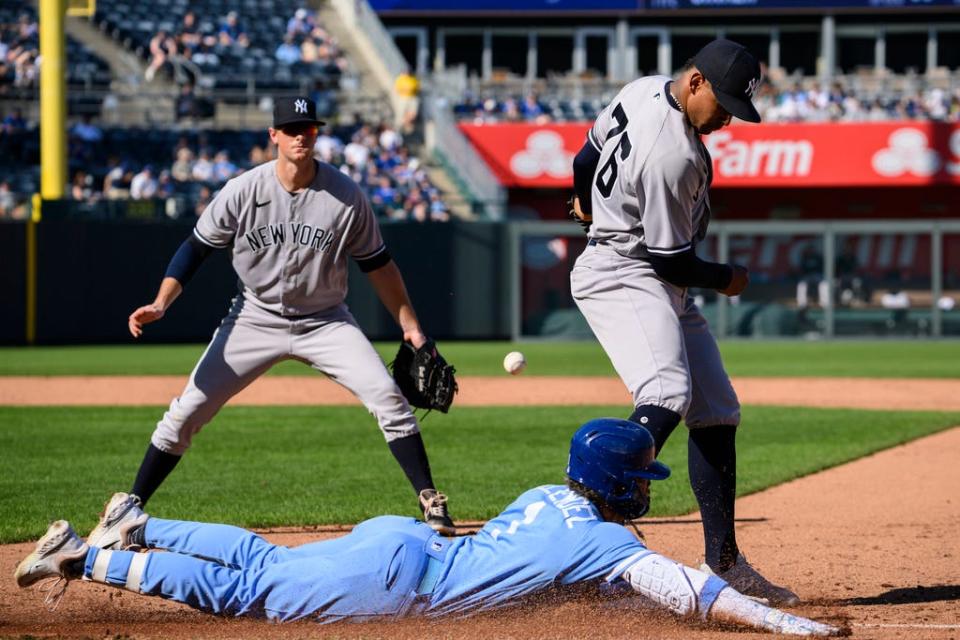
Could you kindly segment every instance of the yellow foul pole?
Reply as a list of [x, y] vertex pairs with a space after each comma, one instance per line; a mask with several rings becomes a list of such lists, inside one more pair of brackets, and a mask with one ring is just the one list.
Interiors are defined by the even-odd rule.
[[65, 0], [40, 0], [40, 10], [39, 14], [41, 69], [40, 98], [41, 152], [41, 195], [43, 199], [63, 199], [67, 177], [65, 29]]
[[66, 91], [65, 0], [39, 0], [40, 53], [41, 57], [40, 80], [41, 177], [40, 194], [34, 194], [32, 214], [26, 225], [26, 314], [25, 339], [28, 344], [34, 344], [36, 339], [37, 315], [37, 224], [40, 220], [42, 200], [63, 199], [65, 192], [67, 178]]

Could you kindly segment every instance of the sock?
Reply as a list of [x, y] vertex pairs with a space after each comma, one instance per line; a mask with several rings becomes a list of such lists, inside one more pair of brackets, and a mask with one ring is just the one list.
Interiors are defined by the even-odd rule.
[[421, 434], [418, 432], [411, 435], [388, 442], [388, 447], [400, 465], [417, 494], [426, 489], [433, 489], [434, 485], [427, 456]]
[[83, 576], [86, 559], [84, 558], [86, 557], [65, 563], [63, 566], [64, 571], [68, 579], [77, 579]]
[[126, 538], [126, 542], [129, 547], [142, 549], [146, 549], [147, 545], [145, 539], [145, 522], [144, 524], [132, 529], [127, 532]]
[[737, 559], [738, 550], [735, 536], [734, 511], [736, 484], [736, 451], [735, 444], [736, 426], [723, 425], [690, 429], [688, 444], [688, 467], [691, 485], [699, 506], [703, 524], [705, 544], [705, 562], [717, 573], [731, 568]]
[[131, 493], [139, 498], [141, 507], [145, 506], [150, 497], [175, 467], [182, 457], [161, 451], [151, 443], [148, 447], [136, 477]]
[[641, 405], [636, 408], [628, 419], [645, 427], [653, 436], [656, 446], [656, 453], [659, 453], [667, 440], [681, 420], [681, 416], [674, 411], [653, 405]]

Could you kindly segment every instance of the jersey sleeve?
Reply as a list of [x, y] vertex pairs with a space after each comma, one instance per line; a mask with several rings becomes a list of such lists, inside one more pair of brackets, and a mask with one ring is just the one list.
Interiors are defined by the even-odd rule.
[[[611, 580], [619, 576], [613, 575], [625, 561], [647, 551], [646, 547], [626, 528], [618, 524], [607, 522], [600, 522], [592, 526], [576, 548], [568, 562], [568, 569], [561, 578], [564, 584], [600, 579]], [[628, 562], [623, 569], [619, 569], [621, 574]]]
[[236, 181], [232, 180], [227, 182], [224, 186], [208, 205], [199, 218], [194, 228], [194, 236], [207, 245], [214, 248], [224, 248], [232, 243], [236, 234], [238, 227], [239, 214], [242, 207], [240, 193]]
[[643, 194], [644, 201], [642, 224], [646, 250], [651, 254], [663, 256], [675, 255], [693, 247], [693, 212], [696, 202], [698, 176], [694, 166], [683, 158], [664, 154], [658, 158], [645, 162], [636, 191]]
[[603, 145], [606, 139], [608, 131], [611, 127], [612, 113], [612, 105], [616, 104], [618, 100], [614, 100], [602, 110], [591, 128], [587, 133], [587, 138], [590, 143], [598, 152], [602, 152]]
[[367, 198], [358, 188], [354, 205], [354, 213], [355, 221], [347, 245], [350, 255], [364, 271], [369, 271], [385, 263], [384, 258], [389, 259], [385, 244], [382, 237], [378, 223]]

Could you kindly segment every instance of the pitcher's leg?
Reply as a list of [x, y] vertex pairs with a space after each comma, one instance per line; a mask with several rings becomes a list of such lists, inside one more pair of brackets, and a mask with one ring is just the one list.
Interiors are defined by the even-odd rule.
[[284, 356], [286, 345], [282, 328], [258, 325], [255, 316], [251, 317], [243, 313], [242, 304], [236, 303], [231, 313], [222, 323], [192, 373], [182, 394], [172, 401], [168, 410], [157, 425], [131, 491], [144, 505], [176, 465], [189, 446], [194, 435], [215, 416], [223, 404], [265, 372]]
[[736, 432], [740, 419], [740, 404], [725, 369], [715, 340], [709, 331], [706, 321], [695, 306], [690, 303], [681, 317], [691, 369], [692, 397], [686, 420], [689, 429], [688, 450], [688, 467], [692, 489], [700, 506], [705, 540], [705, 563], [720, 573], [733, 566], [738, 554], [735, 529], [736, 467]]
[[639, 265], [626, 274], [619, 269], [600, 270], [595, 262], [592, 269], [581, 268], [579, 260], [571, 275], [571, 284], [574, 300], [621, 378], [632, 394], [634, 407], [653, 405], [683, 416], [689, 402], [690, 386], [683, 335], [671, 295], [652, 275], [652, 267], [647, 274]]
[[311, 365], [354, 393], [376, 419], [387, 443], [417, 493], [434, 487], [428, 459], [416, 419], [406, 399], [400, 391], [379, 355], [348, 313], [340, 320], [333, 320], [298, 338], [295, 344], [295, 353], [309, 361]]

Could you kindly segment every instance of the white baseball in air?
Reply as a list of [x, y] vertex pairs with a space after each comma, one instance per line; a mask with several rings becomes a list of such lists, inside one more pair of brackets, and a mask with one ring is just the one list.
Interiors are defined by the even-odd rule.
[[521, 352], [513, 351], [506, 355], [503, 361], [503, 366], [506, 371], [512, 375], [520, 374], [526, 368], [526, 361], [524, 356]]

